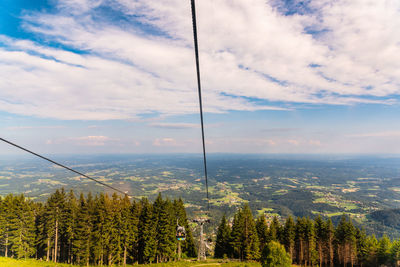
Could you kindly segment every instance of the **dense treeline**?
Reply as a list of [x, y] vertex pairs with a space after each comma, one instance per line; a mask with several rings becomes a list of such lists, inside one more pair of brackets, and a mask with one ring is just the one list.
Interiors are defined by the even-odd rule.
[[399, 266], [400, 260], [400, 240], [392, 241], [385, 235], [379, 241], [373, 236], [367, 236], [365, 232], [355, 227], [350, 218], [343, 215], [336, 228], [330, 219], [324, 221], [320, 216], [313, 220], [306, 218], [300, 218], [294, 219], [289, 216], [283, 224], [276, 217], [268, 224], [263, 215], [254, 220], [249, 206], [246, 205], [236, 213], [231, 224], [223, 217], [217, 231], [217, 237], [215, 249], [215, 257], [220, 258], [228, 257], [244, 260], [259, 260], [262, 252], [270, 249], [265, 247], [272, 242], [278, 242], [284, 246], [288, 256], [294, 264], [309, 266]]
[[23, 258], [32, 257], [49, 261], [81, 264], [86, 265], [92, 264], [99, 265], [123, 264], [137, 262], [141, 263], [170, 261], [176, 259], [177, 255], [176, 227], [178, 223], [187, 229], [187, 239], [181, 243], [182, 254], [188, 256], [196, 256], [193, 237], [187, 222], [186, 213], [182, 199], [171, 201], [158, 196], [153, 204], [145, 198], [138, 202], [131, 202], [128, 197], [121, 197], [115, 194], [111, 196], [101, 194], [94, 197], [89, 193], [86, 198], [82, 193], [78, 199], [71, 190], [68, 194], [62, 190], [57, 190], [54, 194], [50, 195], [45, 204], [38, 203], [28, 200], [22, 195], [15, 196], [11, 194], [0, 200], [0, 253], [6, 257]]

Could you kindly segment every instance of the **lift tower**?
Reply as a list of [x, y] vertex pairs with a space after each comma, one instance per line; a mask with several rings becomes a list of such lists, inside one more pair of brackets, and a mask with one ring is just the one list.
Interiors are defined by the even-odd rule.
[[198, 253], [198, 261], [202, 261], [206, 260], [206, 245], [204, 237], [204, 232], [203, 227], [205, 223], [210, 223], [210, 219], [206, 218], [197, 218], [192, 221], [196, 223], [200, 226], [199, 244]]

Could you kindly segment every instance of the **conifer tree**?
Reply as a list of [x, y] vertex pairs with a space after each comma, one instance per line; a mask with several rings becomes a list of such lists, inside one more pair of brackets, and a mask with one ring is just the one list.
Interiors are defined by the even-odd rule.
[[214, 254], [215, 258], [223, 258], [228, 256], [229, 254], [229, 248], [230, 228], [227, 222], [226, 217], [224, 214], [219, 225], [217, 232], [215, 248]]
[[[92, 240], [93, 244], [92, 249], [94, 260], [98, 265], [103, 265], [105, 262], [106, 246], [105, 244], [108, 236], [106, 235], [105, 228], [106, 227], [105, 222], [105, 217], [107, 216], [107, 212], [111, 212], [108, 210], [106, 210], [106, 197], [103, 193], [99, 193], [101, 194], [95, 198], [95, 208], [93, 212], [93, 219]], [[108, 201], [108, 196], [107, 199]]]
[[11, 220], [14, 216], [13, 212], [13, 203], [14, 205], [13, 198], [14, 198], [12, 194], [9, 194], [3, 199], [2, 204], [2, 214], [1, 216], [3, 220], [2, 221], [2, 238], [3, 242], [2, 243], [4, 247], [4, 256], [9, 258], [10, 254], [9, 253], [11, 244], [10, 243], [10, 234]]
[[297, 263], [301, 265], [304, 263], [305, 257], [305, 242], [306, 238], [305, 233], [306, 224], [304, 218], [297, 218], [296, 222], [295, 239], [296, 245]]
[[390, 240], [387, 235], [385, 235], [379, 240], [378, 244], [377, 253], [377, 261], [379, 266], [383, 265], [387, 265], [390, 264], [390, 258], [391, 252], [390, 254], [391, 248], [391, 244]]
[[271, 223], [270, 224], [269, 228], [267, 241], [269, 242], [272, 241], [280, 241], [281, 227], [280, 223], [277, 216], [274, 216]]
[[354, 264], [356, 255], [355, 254], [356, 250], [355, 229], [350, 219], [343, 215], [337, 227], [335, 232], [335, 236], [337, 241], [338, 251], [338, 255], [340, 263], [345, 265], [349, 263]]
[[35, 251], [35, 223], [34, 214], [31, 206], [29, 202], [24, 199], [26, 198], [22, 195], [13, 198], [11, 211], [13, 216], [10, 216], [9, 227], [9, 240], [12, 245], [12, 250], [14, 251], [16, 258], [26, 258], [34, 255]]
[[120, 201], [120, 206], [121, 219], [120, 223], [121, 237], [121, 247], [123, 251], [122, 262], [123, 265], [126, 266], [128, 257], [128, 248], [132, 243], [132, 242], [135, 238], [135, 234], [132, 230], [131, 226], [134, 222], [131, 211], [131, 204], [128, 196], [124, 195], [126, 196]]
[[75, 230], [75, 240], [73, 241], [74, 247], [73, 251], [76, 256], [77, 262], [78, 264], [85, 265], [89, 266], [90, 261], [91, 237], [92, 224], [90, 210], [92, 206], [93, 206], [91, 202], [93, 201], [91, 196], [89, 193], [87, 200], [84, 197], [82, 193], [80, 195], [78, 209], [77, 217], [78, 219]]
[[243, 223], [243, 219], [242, 210], [241, 209], [236, 213], [235, 213], [233, 221], [231, 234], [230, 238], [230, 242], [229, 242], [231, 250], [231, 254], [230, 257], [243, 259], [242, 244]]
[[78, 205], [77, 200], [73, 191], [71, 190], [68, 195], [67, 198], [65, 205], [65, 210], [63, 213], [62, 218], [64, 227], [65, 237], [65, 249], [66, 261], [71, 264], [73, 261], [73, 243], [75, 236], [74, 236], [77, 219]]
[[141, 205], [135, 201], [133, 201], [133, 202], [130, 209], [130, 215], [131, 217], [129, 227], [129, 239], [128, 246], [129, 258], [134, 262], [138, 262], [138, 253], [139, 231], [139, 219], [141, 212]]
[[317, 257], [317, 252], [315, 249], [315, 234], [314, 225], [312, 221], [308, 218], [306, 218], [304, 222], [305, 222], [304, 234], [305, 236], [305, 251], [306, 267], [308, 264], [313, 265], [317, 261], [318, 255]]
[[112, 218], [111, 223], [111, 238], [112, 242], [109, 242], [109, 256], [108, 265], [116, 264], [120, 265], [122, 258], [123, 247], [122, 244], [122, 224], [121, 203], [120, 198], [115, 192], [112, 196], [111, 207], [111, 214]]
[[291, 261], [293, 261], [295, 240], [296, 231], [296, 227], [292, 217], [290, 215], [286, 220], [283, 231], [283, 243], [285, 247], [289, 254]]
[[243, 247], [242, 252], [243, 250], [243, 259], [248, 260], [257, 260], [260, 258], [260, 254], [259, 247], [260, 247], [256, 228], [255, 226], [255, 222], [250, 208], [248, 204], [245, 204], [243, 208], [243, 234], [244, 234], [242, 238]]
[[268, 239], [268, 226], [264, 215], [260, 215], [257, 220], [256, 223], [256, 227], [260, 245], [260, 251], [262, 251], [269, 240]]
[[395, 266], [398, 266], [400, 261], [400, 239], [396, 240], [393, 241], [395, 242], [393, 242], [390, 250], [390, 254], [391, 264]]
[[334, 234], [335, 230], [332, 222], [330, 218], [325, 222], [324, 228], [325, 230], [325, 236], [326, 240], [325, 241], [326, 250], [327, 258], [326, 256], [326, 261], [329, 261], [329, 266], [332, 267], [334, 266]]
[[156, 216], [154, 216], [153, 207], [145, 197], [141, 202], [142, 207], [140, 216], [139, 225], [139, 263], [150, 263], [154, 262], [156, 255], [157, 244], [156, 235], [156, 227], [157, 225]]
[[172, 205], [169, 200], [163, 201], [161, 194], [159, 194], [153, 205], [154, 212], [157, 219], [156, 232], [157, 247], [156, 248], [156, 256], [157, 262], [164, 262], [168, 260], [174, 256], [176, 244], [175, 229], [176, 222], [173, 222], [172, 211]]
[[[5, 227], [6, 222], [5, 221], [5, 204], [1, 196], [0, 197], [0, 241], [1, 247], [4, 243]], [[0, 251], [4, 248], [0, 247]]]
[[61, 217], [62, 217], [62, 213], [65, 208], [65, 195], [64, 191], [56, 190], [47, 200], [45, 207], [44, 220], [45, 225], [44, 226], [45, 233], [47, 237], [47, 256], [46, 260], [49, 261], [51, 254], [53, 262], [57, 262], [59, 247], [60, 228], [61, 230], [63, 221]]
[[316, 248], [318, 253], [319, 261], [319, 266], [321, 267], [324, 261], [324, 245], [326, 238], [326, 234], [324, 225], [324, 221], [322, 220], [321, 216], [317, 216], [317, 217], [314, 222], [315, 234]]

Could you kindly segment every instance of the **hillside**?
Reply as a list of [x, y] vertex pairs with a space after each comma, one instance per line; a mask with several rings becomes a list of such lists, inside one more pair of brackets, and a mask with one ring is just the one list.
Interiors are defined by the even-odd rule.
[[[283, 219], [289, 216], [308, 216], [312, 218], [319, 215], [337, 222], [343, 213], [349, 214], [357, 225], [365, 227], [368, 233], [381, 236], [385, 233], [394, 238], [400, 236], [399, 231], [392, 223], [384, 223], [377, 217], [371, 214], [377, 211], [395, 209], [400, 201], [400, 160], [396, 158], [343, 156], [325, 156], [241, 155], [210, 154], [209, 159], [209, 186], [213, 228], [224, 213], [231, 215], [245, 202], [249, 202], [252, 209], [259, 214], [264, 213], [268, 216], [276, 215]], [[78, 156], [58, 157], [56, 159], [78, 170], [139, 197], [146, 196], [153, 201], [160, 191], [169, 198], [183, 198], [189, 216], [206, 206], [201, 155], [178, 154], [167, 156], [160, 155]], [[44, 200], [57, 188], [73, 189], [77, 192], [103, 192], [104, 188], [90, 181], [42, 161], [22, 158], [0, 160], [0, 195], [11, 193], [22, 193], [34, 200]]]

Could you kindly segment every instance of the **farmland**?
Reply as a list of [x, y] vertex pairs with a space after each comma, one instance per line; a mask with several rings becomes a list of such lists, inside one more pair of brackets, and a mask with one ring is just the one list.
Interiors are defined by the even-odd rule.
[[[351, 215], [354, 222], [379, 236], [386, 232], [394, 237], [399, 237], [399, 231], [395, 223], [387, 224], [371, 213], [397, 209], [400, 201], [400, 159], [387, 157], [371, 157], [327, 156], [313, 157], [309, 156], [259, 155], [236, 155], [210, 154], [209, 159], [209, 187], [211, 211], [216, 223], [223, 214], [230, 215], [246, 201], [258, 215], [264, 214], [268, 217], [277, 216], [284, 219], [290, 215], [314, 217], [318, 215], [329, 217], [334, 221], [344, 213]], [[103, 182], [128, 192], [138, 198], [147, 197], [154, 199], [159, 192], [170, 198], [182, 197], [190, 215], [206, 206], [206, 202], [201, 155], [99, 155], [97, 156], [80, 156], [56, 157], [57, 160]], [[11, 193], [23, 193], [32, 199], [43, 200], [56, 189], [63, 187], [67, 190], [72, 189], [78, 192], [101, 192], [106, 189], [88, 180], [42, 161], [25, 157], [0, 159], [0, 195]]]

